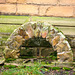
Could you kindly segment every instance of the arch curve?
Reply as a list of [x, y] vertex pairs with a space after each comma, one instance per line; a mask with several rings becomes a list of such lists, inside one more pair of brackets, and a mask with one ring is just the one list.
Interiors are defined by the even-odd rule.
[[66, 62], [71, 61], [69, 62], [73, 61], [73, 54], [70, 46], [67, 40], [66, 39], [66, 38], [62, 32], [57, 29], [57, 28], [52, 26], [52, 25], [46, 23], [40, 22], [30, 22], [26, 23], [22, 25], [18, 28], [14, 30], [14, 31], [7, 40], [6, 45], [5, 52], [4, 50], [5, 54], [5, 58], [10, 58], [8, 57], [14, 58], [18, 58], [19, 54], [20, 56], [19, 49], [19, 48], [23, 43], [24, 42], [30, 38], [39, 37], [45, 38], [46, 40], [47, 41], [52, 45], [53, 49], [57, 51], [57, 55], [58, 61], [64, 62], [65, 60]]

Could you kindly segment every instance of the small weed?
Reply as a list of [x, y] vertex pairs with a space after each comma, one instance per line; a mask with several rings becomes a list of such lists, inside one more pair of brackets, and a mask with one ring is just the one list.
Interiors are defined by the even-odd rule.
[[14, 65], [4, 65], [4, 68], [8, 68], [8, 69], [12, 68], [16, 68], [16, 66]]
[[75, 68], [72, 70], [75, 71]]
[[2, 67], [3, 66], [0, 66], [0, 70]]
[[67, 75], [70, 73], [66, 71], [64, 73]]
[[19, 66], [16, 68], [25, 68], [27, 66]]
[[57, 58], [57, 52], [55, 50], [54, 52], [50, 54], [49, 58], [52, 60], [56, 60]]
[[11, 61], [17, 60], [13, 58], [8, 58], [4, 61], [9, 63]]
[[72, 74], [75, 75], [75, 73]]
[[51, 67], [47, 68], [50, 70], [51, 70]]
[[67, 70], [67, 71], [71, 70], [71, 68], [63, 67], [63, 70]]
[[55, 70], [60, 70], [62, 68], [57, 67], [53, 67], [50, 69]]
[[[44, 74], [40, 71], [43, 71], [44, 73], [45, 69], [46, 68], [41, 68], [41, 66], [39, 65], [35, 65], [37, 66], [33, 66], [31, 67], [27, 66], [26, 68], [13, 68], [15, 69], [12, 68], [8, 70], [2, 72], [2, 75], [42, 75]], [[7, 67], [7, 66], [6, 65], [6, 67]]]

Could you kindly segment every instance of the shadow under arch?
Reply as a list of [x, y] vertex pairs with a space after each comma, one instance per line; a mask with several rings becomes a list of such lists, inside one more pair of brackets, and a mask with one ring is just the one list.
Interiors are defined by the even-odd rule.
[[72, 62], [73, 60], [73, 54], [70, 46], [67, 40], [66, 39], [66, 38], [62, 32], [48, 23], [47, 25], [47, 23], [39, 22], [30, 22], [26, 23], [18, 28], [14, 30], [14, 31], [8, 39], [6, 43], [6, 47], [4, 53], [5, 51], [5, 58], [10, 58], [8, 57], [14, 58], [18, 58], [19, 54], [20, 55], [19, 51], [21, 50], [19, 49], [22, 44], [26, 41], [31, 38], [36, 38], [41, 37], [46, 39], [46, 41], [47, 41], [51, 44], [54, 51], [57, 51], [57, 57], [59, 62], [65, 62], [63, 61], [68, 62]]
[[26, 56], [30, 57], [28, 56], [32, 57], [30, 56], [38, 57], [36, 56], [40, 57], [43, 56], [41, 57], [45, 57], [50, 56], [51, 53], [54, 53], [54, 51], [51, 44], [47, 41], [46, 42], [46, 38], [38, 37], [33, 37], [35, 38], [31, 38], [25, 41], [20, 47], [20, 57], [23, 56], [25, 56], [23, 58]]

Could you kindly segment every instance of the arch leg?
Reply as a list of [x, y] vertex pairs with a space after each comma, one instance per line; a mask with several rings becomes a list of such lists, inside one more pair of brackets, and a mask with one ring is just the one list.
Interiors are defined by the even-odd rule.
[[64, 52], [58, 53], [57, 54], [58, 62], [72, 62], [73, 60], [73, 55], [72, 51], [68, 51], [66, 52], [65, 50]]

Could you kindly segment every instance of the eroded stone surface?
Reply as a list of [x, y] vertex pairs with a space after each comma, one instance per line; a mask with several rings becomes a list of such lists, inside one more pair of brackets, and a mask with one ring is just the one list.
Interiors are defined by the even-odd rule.
[[60, 36], [55, 36], [52, 41], [52, 46], [56, 46], [56, 45], [60, 40]]
[[5, 50], [5, 58], [11, 58], [9, 57], [14, 58], [18, 58], [19, 54], [20, 56], [19, 52], [18, 54], [19, 50], [14, 50], [7, 48]]
[[34, 35], [34, 31], [31, 26], [30, 24], [28, 27], [27, 25], [26, 32], [28, 34], [29, 38], [32, 38]]
[[42, 29], [41, 36], [42, 34], [42, 38], [46, 38], [48, 33], [48, 27], [43, 27]]
[[57, 57], [60, 59], [58, 60], [62, 62], [65, 61], [72, 61], [73, 59], [73, 54], [71, 50], [71, 48], [67, 40], [64, 39], [66, 39], [62, 32], [61, 32], [51, 25], [47, 24], [45, 26], [45, 23], [39, 22], [31, 22], [27, 23], [18, 28], [19, 29], [14, 30], [14, 31], [8, 39], [6, 44], [7, 46], [5, 49], [5, 58], [9, 58], [10, 57], [15, 58], [19, 58], [17, 57], [21, 54], [17, 53], [19, 52], [19, 47], [27, 40], [31, 38], [38, 37], [46, 38], [46, 41], [50, 41], [49, 42], [52, 46], [54, 50], [57, 50]]
[[65, 52], [57, 53], [57, 55], [58, 61], [62, 62], [66, 61], [64, 62], [72, 62], [73, 60], [73, 55], [72, 51], [63, 51]]
[[3, 52], [0, 52], [0, 64], [2, 64], [6, 61], [5, 60]]

